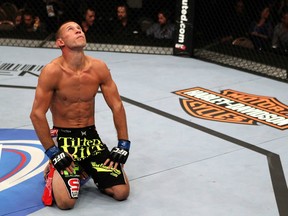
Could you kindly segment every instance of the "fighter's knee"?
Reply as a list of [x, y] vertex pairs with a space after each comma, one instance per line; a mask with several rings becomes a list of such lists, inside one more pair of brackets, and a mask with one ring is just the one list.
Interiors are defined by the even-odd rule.
[[125, 191], [123, 192], [118, 192], [114, 193], [113, 198], [118, 201], [123, 201], [127, 199], [129, 195], [129, 192]]
[[121, 185], [115, 187], [109, 188], [108, 187], [105, 191], [105, 193], [111, 196], [116, 200], [118, 201], [122, 201], [127, 199], [129, 195], [129, 187], [123, 185], [119, 186]]
[[72, 200], [66, 200], [56, 201], [56, 203], [59, 209], [64, 210], [68, 210], [74, 208], [75, 204], [75, 201], [71, 199]]

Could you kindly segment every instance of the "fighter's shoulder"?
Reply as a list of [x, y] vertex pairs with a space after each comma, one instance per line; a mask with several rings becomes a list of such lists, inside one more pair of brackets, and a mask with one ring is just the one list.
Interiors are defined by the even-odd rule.
[[55, 75], [60, 72], [61, 72], [61, 67], [60, 60], [61, 59], [57, 58], [55, 59], [54, 59], [50, 62], [43, 67], [45, 68], [43, 68], [41, 73], [49, 74], [54, 75]]
[[99, 67], [97, 68], [101, 67], [99, 68], [103, 67], [106, 68], [107, 66], [105, 62], [103, 60], [89, 56], [87, 56], [88, 61], [91, 63], [92, 67]]

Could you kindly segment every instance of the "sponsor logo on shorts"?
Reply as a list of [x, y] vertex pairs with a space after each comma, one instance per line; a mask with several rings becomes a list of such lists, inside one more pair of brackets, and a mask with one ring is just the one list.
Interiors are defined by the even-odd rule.
[[186, 89], [172, 92], [187, 99], [180, 98], [180, 103], [183, 109], [190, 115], [199, 118], [216, 121], [252, 125], [256, 125], [260, 123], [282, 130], [286, 130], [288, 127], [288, 106], [282, 103], [273, 97], [262, 96], [250, 94], [229, 89], [223, 90], [219, 93], [211, 91], [207, 89], [199, 87]]
[[100, 139], [89, 139], [85, 137], [84, 138], [64, 137], [60, 137], [62, 136], [58, 137], [59, 143], [58, 143], [60, 148], [62, 148], [64, 152], [69, 152], [73, 157], [73, 159], [79, 161], [84, 159], [88, 157], [93, 154], [96, 154], [104, 150], [105, 148], [103, 144]]
[[103, 165], [105, 164], [98, 164], [95, 162], [90, 163], [92, 164], [93, 168], [97, 170], [97, 172], [104, 172], [111, 173], [109, 174], [115, 177], [119, 177], [117, 176], [121, 175], [121, 171], [117, 169], [112, 168], [108, 168], [110, 167]]
[[70, 180], [69, 178], [68, 184], [70, 188], [71, 199], [72, 198], [78, 198], [80, 183], [79, 179], [77, 178], [71, 178]]

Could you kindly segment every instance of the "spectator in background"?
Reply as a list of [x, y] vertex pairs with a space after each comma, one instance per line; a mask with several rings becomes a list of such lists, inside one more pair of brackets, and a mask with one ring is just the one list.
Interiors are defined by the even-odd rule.
[[287, 8], [284, 10], [283, 10], [281, 18], [281, 22], [276, 25], [274, 29], [272, 41], [272, 48], [276, 49], [280, 51], [287, 51], [288, 49], [288, 12]]
[[45, 4], [45, 8], [46, 8], [45, 12], [46, 12], [44, 15], [44, 11], [43, 9], [40, 11], [43, 11], [43, 14], [41, 14], [46, 24], [46, 28], [48, 32], [56, 32], [60, 23], [64, 22], [63, 18], [64, 10], [66, 7], [62, 0], [42, 0]]
[[236, 0], [236, 1], [233, 5], [233, 9], [225, 19], [225, 21], [222, 25], [228, 25], [225, 28], [226, 33], [224, 33], [224, 37], [222, 37], [221, 42], [224, 43], [230, 43], [234, 40], [241, 37], [248, 37], [249, 28], [250, 22], [251, 24], [250, 18], [247, 12], [246, 7], [243, 0]]
[[271, 5], [271, 14], [273, 18], [273, 26], [276, 26], [280, 21], [281, 23], [282, 13], [283, 15], [283, 10], [287, 10], [286, 9], [288, 5], [288, 1], [286, 0], [274, 0]]
[[65, 9], [65, 12], [71, 10], [71, 5], [73, 4], [73, 0], [70, 0], [69, 5], [63, 0], [26, 0], [25, 6], [24, 8], [30, 11], [36, 16], [40, 19], [42, 24], [45, 23], [45, 27], [46, 31], [50, 33], [54, 32], [54, 34], [57, 30], [60, 24], [64, 22], [65, 20], [63, 19], [64, 11]]
[[271, 47], [271, 40], [273, 32], [273, 27], [270, 19], [270, 9], [268, 6], [264, 6], [260, 11], [257, 18], [251, 23], [250, 33], [250, 37], [253, 43], [255, 48], [259, 50], [268, 49]]
[[97, 18], [96, 10], [92, 7], [88, 6], [84, 11], [82, 19], [80, 22], [81, 27], [86, 36], [87, 41], [90, 42], [95, 42], [99, 37], [99, 35], [104, 35], [105, 31], [103, 29], [103, 23], [99, 20]]
[[[45, 21], [46, 24], [46, 20], [45, 18], [47, 14], [46, 11], [46, 0], [25, 0], [25, 3], [23, 9], [23, 23], [24, 21], [24, 12], [25, 12], [27, 17], [30, 16], [32, 16], [31, 22], [34, 22], [35, 18], [41, 20], [42, 25]], [[26, 25], [30, 25], [27, 23], [26, 21]]]
[[111, 28], [111, 34], [114, 36], [125, 38], [128, 37], [135, 35], [137, 35], [139, 31], [138, 30], [137, 25], [130, 20], [129, 13], [127, 5], [123, 4], [116, 6], [116, 19], [114, 19], [111, 21], [111, 25], [110, 30]]
[[17, 29], [18, 25], [19, 27], [20, 25], [21, 24], [23, 20], [22, 16], [23, 12], [23, 10], [18, 10], [17, 14], [16, 12], [16, 15], [15, 19], [14, 24]]
[[96, 29], [94, 25], [95, 20], [96, 16], [96, 13], [94, 9], [89, 7], [84, 10], [82, 22], [81, 20], [80, 24], [82, 29], [86, 36], [87, 41], [89, 42], [97, 33], [96, 34]]
[[34, 32], [41, 33], [45, 32], [45, 28], [43, 23], [41, 23], [40, 19], [38, 16], [34, 17], [34, 15], [29, 10], [25, 10], [23, 13], [23, 21], [19, 26], [18, 30], [22, 33], [30, 33]]
[[150, 27], [146, 30], [146, 35], [157, 39], [173, 39], [173, 37], [175, 29], [175, 25], [171, 22], [169, 12], [162, 10], [160, 10], [157, 14], [157, 22], [155, 23]]

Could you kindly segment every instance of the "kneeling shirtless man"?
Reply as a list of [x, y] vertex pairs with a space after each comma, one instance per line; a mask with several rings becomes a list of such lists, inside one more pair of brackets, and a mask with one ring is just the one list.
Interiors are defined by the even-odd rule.
[[[103, 61], [85, 55], [83, 49], [86, 45], [86, 38], [80, 26], [74, 22], [67, 22], [60, 27], [56, 35], [56, 45], [62, 50], [62, 55], [46, 65], [40, 74], [30, 117], [39, 139], [46, 151], [45, 152], [50, 160], [50, 170], [57, 169], [51, 176], [53, 196], [57, 206], [61, 209], [69, 209], [73, 208], [77, 200], [80, 187], [80, 179], [84, 172], [84, 177], [90, 176], [101, 191], [117, 200], [125, 200], [129, 194], [129, 184], [126, 176], [122, 168], [129, 154], [130, 142], [128, 138], [127, 125], [125, 111], [116, 86], [106, 65]], [[107, 147], [101, 140], [95, 128], [95, 97], [99, 87], [105, 99], [113, 114], [113, 118], [118, 138], [118, 146], [109, 151]], [[52, 132], [58, 138], [55, 143], [50, 134], [50, 129], [46, 115], [49, 108], [52, 114], [53, 126]]]

